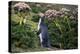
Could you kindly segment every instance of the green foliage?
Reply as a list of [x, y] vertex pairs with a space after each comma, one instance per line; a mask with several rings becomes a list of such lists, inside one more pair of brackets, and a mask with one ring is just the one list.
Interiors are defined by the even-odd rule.
[[51, 24], [48, 24], [49, 26], [48, 25], [49, 29], [49, 33], [51, 38], [51, 42], [53, 43], [50, 43], [54, 46], [55, 45], [60, 46], [58, 47], [64, 49], [62, 48], [66, 49], [70, 49], [68, 48], [73, 49], [77, 48], [77, 22], [75, 22], [76, 25], [74, 26], [76, 27], [70, 26], [75, 24], [70, 22], [74, 21], [73, 20], [69, 20], [71, 19], [66, 16], [64, 16], [64, 17], [59, 19], [55, 19], [53, 23], [52, 21]]
[[37, 22], [38, 22], [40, 17], [38, 15], [34, 15], [33, 17], [32, 15], [32, 21]]
[[[15, 46], [13, 47], [26, 49], [29, 48], [37, 48], [39, 43], [38, 37], [35, 30], [33, 31], [31, 27], [32, 27], [32, 26], [28, 24], [22, 25], [23, 26], [13, 24], [12, 26], [11, 24], [11, 34], [12, 44]], [[14, 27], [14, 25], [15, 25], [15, 26]]]

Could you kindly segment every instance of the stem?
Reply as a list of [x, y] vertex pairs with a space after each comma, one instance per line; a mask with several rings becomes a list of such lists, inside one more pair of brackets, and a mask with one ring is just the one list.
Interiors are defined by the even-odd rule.
[[58, 22], [56, 21], [54, 21], [54, 22], [60, 31], [62, 35], [62, 33], [63, 33], [61, 28]]
[[65, 16], [66, 21], [67, 19], [67, 23], [68, 25], [70, 31], [71, 29], [70, 22], [67, 16]]

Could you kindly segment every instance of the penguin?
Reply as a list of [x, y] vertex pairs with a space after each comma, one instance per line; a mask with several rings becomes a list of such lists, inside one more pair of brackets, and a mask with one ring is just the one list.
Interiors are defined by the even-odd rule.
[[40, 17], [38, 25], [38, 31], [40, 40], [41, 46], [41, 47], [50, 48], [50, 44], [48, 32], [48, 27], [44, 22], [44, 20], [45, 16], [41, 16], [43, 17]]

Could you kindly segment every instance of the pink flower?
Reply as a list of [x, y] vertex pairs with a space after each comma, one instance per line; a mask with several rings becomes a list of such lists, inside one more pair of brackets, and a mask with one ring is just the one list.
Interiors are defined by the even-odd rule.
[[53, 10], [55, 9], [51, 10], [52, 9], [48, 10], [44, 13], [44, 14], [46, 18], [50, 18], [54, 19], [54, 18], [59, 16], [63, 14], [61, 11]]
[[30, 6], [27, 4], [23, 2], [20, 2], [18, 3], [13, 6], [15, 10], [20, 10], [18, 11], [25, 10], [31, 10]]

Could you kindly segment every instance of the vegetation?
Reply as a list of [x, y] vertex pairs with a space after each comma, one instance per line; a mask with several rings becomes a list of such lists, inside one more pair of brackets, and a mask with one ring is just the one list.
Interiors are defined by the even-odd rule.
[[78, 15], [77, 8], [78, 8], [77, 5], [70, 5], [54, 4], [38, 3], [27, 3], [25, 4], [29, 4], [29, 5], [32, 10], [28, 12], [24, 11], [26, 12], [16, 12], [13, 7], [13, 5], [17, 3], [18, 2], [12, 2], [11, 7], [11, 51], [14, 52], [20, 52], [35, 51], [42, 51], [49, 50], [45, 48], [41, 48], [40, 45], [39, 38], [37, 32], [38, 32], [37, 27], [40, 16], [37, 14], [41, 12], [44, 13], [49, 9], [54, 9], [58, 11], [59, 11], [63, 8], [65, 8], [71, 11], [65, 11], [63, 10], [64, 13], [62, 17], [60, 14], [60, 16], [53, 18], [55, 19], [49, 20], [48, 19], [50, 18], [46, 18], [45, 21], [45, 22], [48, 26], [48, 30], [51, 44], [53, 50], [55, 50], [55, 48], [60, 49], [77, 49], [78, 47], [78, 24], [77, 13]]

